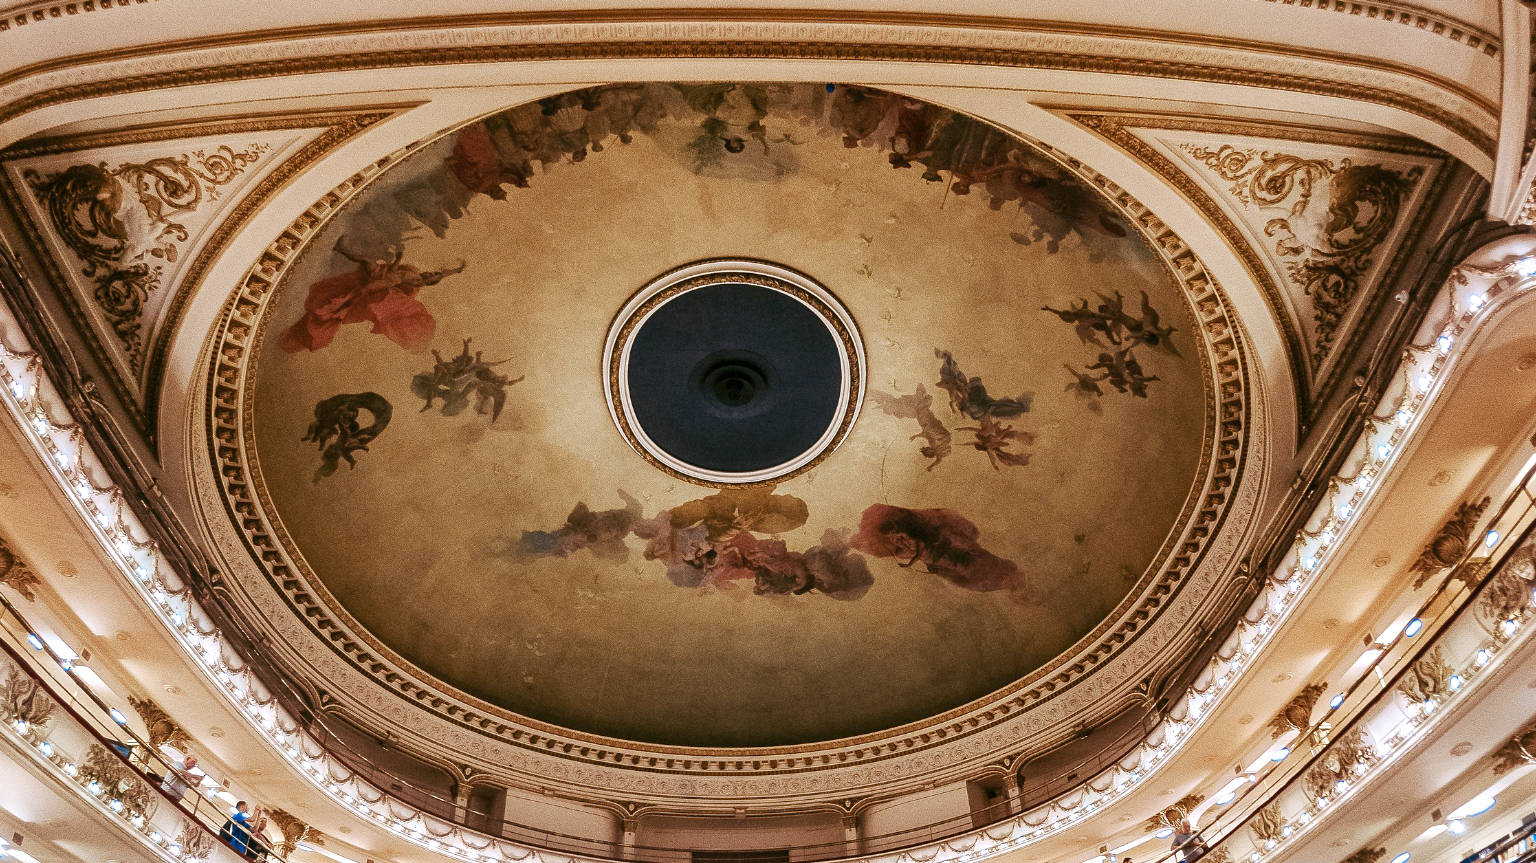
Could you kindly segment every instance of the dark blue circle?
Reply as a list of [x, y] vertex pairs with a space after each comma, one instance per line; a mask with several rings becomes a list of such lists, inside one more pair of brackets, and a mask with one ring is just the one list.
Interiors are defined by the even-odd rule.
[[745, 473], [783, 465], [814, 447], [833, 424], [844, 385], [839, 343], [821, 316], [796, 299], [771, 288], [728, 281], [687, 291], [661, 305], [639, 325], [630, 342], [627, 378], [631, 409], [639, 428], [662, 450], [683, 463], [714, 472]]

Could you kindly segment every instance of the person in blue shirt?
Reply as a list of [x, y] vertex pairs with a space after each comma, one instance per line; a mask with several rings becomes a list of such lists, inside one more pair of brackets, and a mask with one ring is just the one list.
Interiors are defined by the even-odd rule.
[[245, 801], [238, 801], [235, 810], [220, 830], [219, 837], [237, 853], [245, 856], [251, 844], [251, 826], [252, 816], [249, 810], [249, 804]]

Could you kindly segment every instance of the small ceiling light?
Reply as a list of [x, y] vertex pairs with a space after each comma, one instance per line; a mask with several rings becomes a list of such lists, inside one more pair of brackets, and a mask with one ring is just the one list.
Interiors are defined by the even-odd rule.
[[40, 637], [34, 633], [28, 633], [26, 639], [28, 644], [32, 646], [34, 650], [43, 650], [45, 646]]
[[[1475, 312], [1481, 309], [1486, 302], [1486, 296], [1482, 294], [1475, 294], [1469, 298], [1468, 303], [1470, 310]], [[1526, 273], [1523, 275], [1531, 275], [1531, 273]]]
[[1536, 275], [1536, 257], [1524, 257], [1515, 262], [1514, 267], [1515, 272], [1523, 276]]
[[123, 713], [116, 708], [110, 708], [109, 714], [113, 721], [122, 726], [126, 726], [127, 720]]
[[1391, 863], [1408, 863], [1411, 857], [1411, 853], [1406, 851], [1399, 854], [1392, 859]]
[[1406, 624], [1403, 632], [1405, 636], [1410, 638], [1414, 637], [1422, 631], [1424, 625], [1421, 618], [1415, 617]]
[[1484, 541], [1485, 547], [1490, 549], [1495, 547], [1498, 543], [1501, 536], [1498, 530], [1491, 529], [1486, 533]]
[[1337, 709], [1342, 703], [1345, 697], [1343, 693], [1335, 695], [1330, 701], [1329, 704], [1330, 709]]
[[1160, 839], [1165, 839], [1171, 837], [1175, 831], [1173, 827], [1166, 827], [1154, 833], [1154, 837]]
[[1453, 835], [1463, 835], [1467, 828], [1464, 822], [1458, 819], [1453, 819], [1446, 824], [1447, 828]]
[[1443, 334], [1437, 338], [1437, 346], [1442, 353], [1449, 353], [1454, 341], [1451, 336], [1447, 334]]
[[1281, 747], [1272, 754], [1269, 759], [1273, 762], [1279, 762], [1287, 758], [1291, 750], [1287, 747]]

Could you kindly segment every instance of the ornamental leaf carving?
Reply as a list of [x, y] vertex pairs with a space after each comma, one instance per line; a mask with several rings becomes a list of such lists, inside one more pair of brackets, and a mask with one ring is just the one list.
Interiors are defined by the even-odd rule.
[[1311, 725], [1311, 714], [1318, 700], [1327, 687], [1327, 682], [1308, 684], [1269, 721], [1272, 739], [1277, 739], [1282, 735], [1291, 730], [1304, 733]]
[[1287, 822], [1281, 814], [1278, 801], [1270, 804], [1257, 812], [1249, 825], [1250, 829], [1253, 834], [1256, 844], [1263, 846], [1269, 842], [1279, 843], [1284, 837], [1284, 832]]
[[1510, 554], [1491, 578], [1478, 599], [1478, 613], [1491, 625], [1497, 637], [1507, 637], [1500, 624], [1507, 620], [1520, 620], [1529, 611], [1536, 582], [1536, 543], [1528, 543]]
[[310, 839], [314, 831], [308, 824], [295, 816], [281, 809], [271, 809], [266, 812], [268, 818], [275, 824], [283, 836], [283, 840], [275, 847], [278, 857], [285, 859], [295, 851], [299, 843]]
[[1450, 679], [1454, 674], [1453, 670], [1445, 660], [1440, 645], [1435, 645], [1413, 665], [1398, 685], [1397, 690], [1411, 705], [1422, 705], [1430, 701], [1442, 701], [1452, 693]]
[[150, 699], [140, 699], [129, 695], [129, 703], [144, 722], [147, 729], [151, 746], [157, 748], [163, 745], [168, 745], [177, 750], [184, 751], [190, 739], [184, 730], [172, 720], [158, 704]]
[[38, 683], [15, 666], [7, 665], [4, 683], [0, 685], [0, 720], [7, 722], [23, 721], [34, 729], [40, 729], [48, 723], [51, 718], [55, 705], [51, 697], [42, 690]]
[[94, 283], [93, 298], [120, 341], [136, 373], [142, 364], [144, 305], [159, 286], [165, 264], [177, 261], [190, 234], [183, 220], [206, 203], [218, 199], [221, 189], [257, 161], [271, 147], [259, 142], [238, 151], [228, 146], [110, 166], [107, 162], [72, 165], [60, 171], [43, 174], [28, 168], [23, 176], [47, 212], [49, 224], [82, 264], [82, 274]]
[[1151, 818], [1146, 823], [1146, 829], [1151, 832], [1168, 828], [1175, 828], [1183, 821], [1187, 819], [1192, 811], [1206, 798], [1202, 795], [1197, 793], [1191, 793], [1180, 799]]
[[35, 601], [35, 589], [40, 583], [39, 579], [27, 564], [19, 558], [12, 547], [7, 544], [4, 539], [0, 537], [0, 584], [12, 589], [28, 601]]
[[[1239, 202], [1276, 215], [1264, 222], [1263, 233], [1273, 241], [1273, 252], [1283, 260], [1287, 278], [1312, 300], [1314, 360], [1328, 355], [1343, 319], [1360, 293], [1362, 281], [1376, 263], [1381, 246], [1398, 222], [1402, 201], [1424, 173], [1420, 166], [1401, 171], [1370, 164], [1356, 164], [1350, 159], [1309, 159], [1289, 154], [1223, 145], [1215, 149], [1185, 143], [1180, 146], [1229, 183], [1229, 191]], [[1319, 199], [1326, 189], [1326, 201]]]
[[99, 744], [94, 744], [88, 749], [86, 763], [79, 769], [79, 780], [85, 784], [96, 782], [102, 786], [105, 797], [119, 799], [124, 807], [123, 814], [129, 817], [140, 815], [147, 819], [153, 814], [157, 798], [146, 782], [133, 771], [122, 759]]
[[200, 860], [205, 859], [210, 855], [215, 845], [214, 834], [183, 817], [175, 842], [181, 846], [183, 856], [188, 859]]
[[1527, 723], [1503, 743], [1492, 755], [1494, 761], [1493, 774], [1501, 775], [1513, 769], [1530, 764], [1536, 764], [1536, 718]]
[[1343, 859], [1340, 863], [1377, 863], [1386, 853], [1384, 848], [1363, 848]]
[[1435, 574], [1460, 562], [1468, 549], [1472, 531], [1491, 501], [1486, 495], [1480, 502], [1467, 501], [1458, 506], [1451, 518], [1442, 526], [1437, 534], [1423, 549], [1410, 570], [1416, 576], [1413, 587], [1417, 591]]
[[1337, 737], [1321, 758], [1303, 774], [1303, 786], [1308, 797], [1315, 802], [1337, 794], [1339, 782], [1352, 782], [1379, 760], [1379, 755], [1362, 728]]

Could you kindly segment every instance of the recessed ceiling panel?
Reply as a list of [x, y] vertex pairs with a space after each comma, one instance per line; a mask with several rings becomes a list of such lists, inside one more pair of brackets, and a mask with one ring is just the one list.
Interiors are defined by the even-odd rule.
[[[1165, 264], [1105, 199], [1017, 135], [910, 97], [849, 85], [652, 84], [597, 87], [515, 107], [432, 142], [356, 196], [298, 257], [268, 308], [247, 400], [264, 499], [309, 577], [386, 649], [447, 684], [514, 713], [579, 731], [645, 742], [719, 747], [806, 743], [883, 730], [962, 706], [1031, 674], [1103, 622], [1171, 546], [1206, 452], [1208, 382], [1189, 309]], [[794, 302], [693, 310], [687, 344], [709, 348], [676, 368], [708, 399], [676, 398], [676, 425], [696, 428], [700, 411], [750, 410], [766, 385], [824, 390], [852, 422], [801, 469], [764, 481], [717, 481], [667, 468], [625, 434], [611, 406], [610, 334], [629, 302], [665, 272], [716, 258], [751, 259], [806, 276], [852, 323], [841, 336], [798, 325]], [[769, 357], [769, 366], [714, 380], [709, 351]], [[806, 357], [774, 358], [761, 333], [804, 332]], [[837, 426], [819, 411], [810, 441]]]

